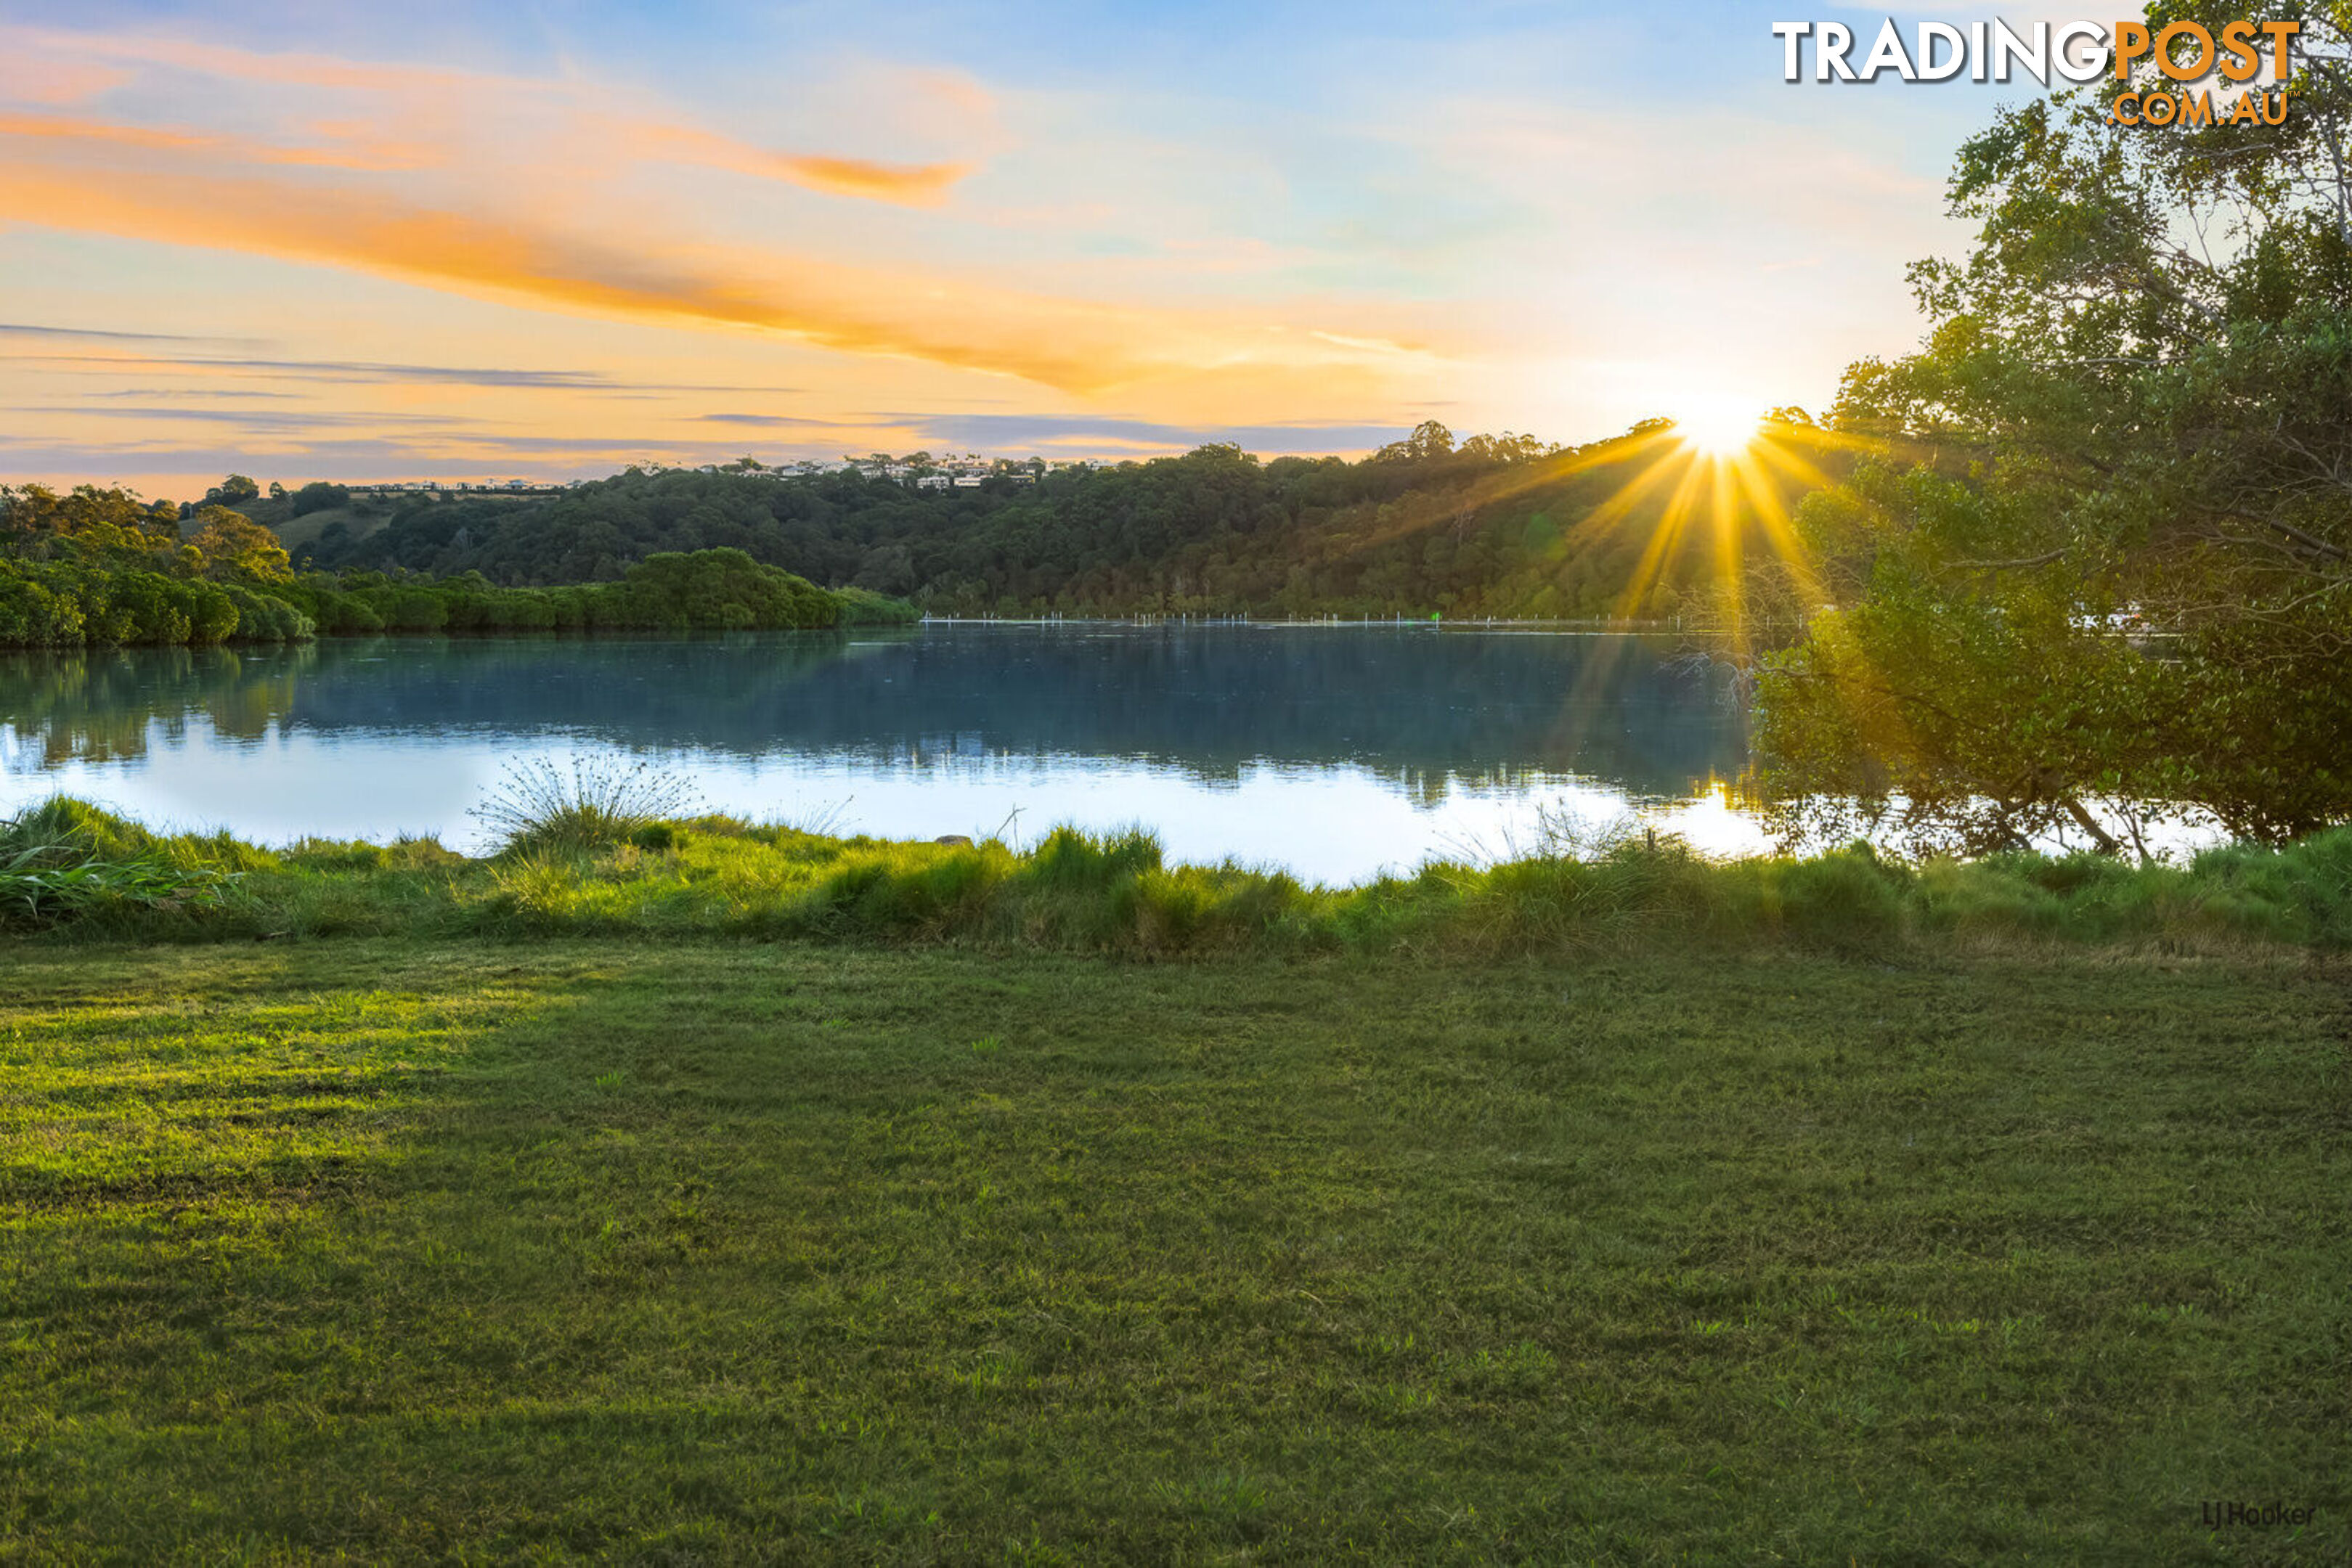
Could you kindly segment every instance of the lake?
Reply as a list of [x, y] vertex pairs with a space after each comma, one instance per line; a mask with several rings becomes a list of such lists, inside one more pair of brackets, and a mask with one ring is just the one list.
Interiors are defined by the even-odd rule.
[[1547, 810], [1598, 826], [1631, 816], [1678, 830], [1715, 852], [1757, 849], [1763, 836], [1723, 798], [1745, 760], [1744, 722], [1723, 675], [1656, 639], [1432, 626], [935, 623], [843, 634], [741, 634], [694, 640], [341, 638], [291, 648], [103, 651], [0, 656], [0, 813], [64, 790], [156, 823], [228, 830], [262, 842], [430, 833], [469, 852], [488, 847], [469, 815], [513, 760], [619, 753], [688, 778], [709, 810], [892, 838], [1001, 834], [1025, 843], [1056, 824], [1155, 829], [1172, 861], [1243, 860], [1334, 883], [1530, 843]]

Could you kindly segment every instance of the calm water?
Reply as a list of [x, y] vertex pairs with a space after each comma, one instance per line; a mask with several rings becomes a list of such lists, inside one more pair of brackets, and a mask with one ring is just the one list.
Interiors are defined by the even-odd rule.
[[285, 650], [0, 655], [0, 811], [64, 789], [174, 827], [224, 827], [261, 841], [432, 832], [457, 848], [483, 847], [469, 815], [511, 758], [625, 752], [690, 777], [709, 808], [895, 838], [998, 832], [1025, 842], [1056, 823], [1154, 827], [1173, 859], [1267, 862], [1334, 883], [1527, 841], [1545, 805], [1599, 824], [1630, 814], [1673, 825], [1714, 849], [1754, 847], [1761, 837], [1708, 790], [1742, 766], [1743, 728], [1719, 678], [1640, 638], [1418, 628], [944, 625], [846, 635], [744, 635], [698, 641], [346, 639]]

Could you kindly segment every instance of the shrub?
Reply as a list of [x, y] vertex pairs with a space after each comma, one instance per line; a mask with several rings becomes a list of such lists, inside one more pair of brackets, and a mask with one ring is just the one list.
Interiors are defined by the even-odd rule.
[[232, 638], [240, 642], [286, 642], [309, 640], [316, 635], [316, 625], [310, 617], [281, 599], [238, 585], [223, 585], [221, 591], [236, 609], [236, 620]]
[[503, 852], [572, 852], [616, 847], [666, 820], [684, 815], [695, 803], [694, 790], [686, 781], [642, 761], [632, 763], [611, 758], [572, 758], [567, 766], [544, 758], [509, 764], [499, 787], [471, 814], [499, 839]]

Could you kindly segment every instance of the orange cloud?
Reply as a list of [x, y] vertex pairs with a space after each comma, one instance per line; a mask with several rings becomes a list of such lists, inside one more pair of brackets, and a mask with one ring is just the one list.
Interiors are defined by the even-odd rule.
[[0, 27], [0, 48], [20, 56], [36, 51], [70, 60], [77, 57], [156, 66], [215, 78], [287, 87], [326, 87], [361, 90], [409, 89], [429, 86], [460, 89], [518, 85], [509, 79], [486, 74], [413, 67], [365, 64], [310, 54], [266, 53], [176, 39], [160, 36], [83, 33], [24, 26]]
[[178, 148], [151, 149], [140, 167], [108, 166], [96, 178], [87, 162], [43, 160], [49, 144], [37, 139], [0, 145], [0, 214], [32, 223], [327, 263], [462, 293], [589, 315], [695, 326], [767, 329], [844, 352], [898, 357], [1031, 381], [1068, 392], [1093, 393], [1147, 382], [1175, 383], [1209, 376], [1228, 400], [1243, 385], [1257, 395], [1367, 393], [1401, 372], [1429, 369], [1427, 353], [1370, 332], [1316, 332], [1244, 315], [1121, 307], [1039, 297], [947, 277], [774, 253], [675, 246], [664, 252], [620, 248], [517, 216], [499, 221], [341, 187], [214, 172]]
[[774, 164], [784, 176], [811, 188], [844, 194], [887, 200], [934, 202], [942, 198], [948, 187], [971, 172], [972, 165], [960, 162], [908, 166], [833, 157], [787, 156], [775, 158]]
[[[792, 183], [827, 193], [916, 204], [934, 204], [974, 166], [964, 162], [907, 165], [845, 158], [775, 153], [696, 129], [649, 123], [626, 126], [624, 131], [639, 159], [666, 157]], [[314, 123], [310, 129], [345, 145], [288, 145], [247, 138], [61, 116], [0, 113], [0, 135], [99, 143], [154, 151], [214, 153], [245, 162], [365, 171], [415, 169], [448, 163], [445, 153], [373, 141], [362, 122]]]
[[[901, 162], [775, 148], [688, 122], [612, 85], [271, 54], [148, 37], [71, 34], [0, 26], [0, 47], [130, 72], [106, 114], [0, 107], [0, 219], [341, 267], [451, 293], [590, 317], [781, 337], [838, 352], [1018, 378], [1079, 397], [1145, 387], [1153, 417], [1227, 423], [1338, 403], [1347, 414], [1387, 403], [1408, 378], [1421, 394], [1444, 362], [1384, 307], [1272, 300], [1166, 307], [1069, 298], [952, 264], [911, 260], [873, 265], [856, 252], [864, 244], [904, 245], [911, 230], [803, 225], [811, 238], [700, 243], [719, 228], [760, 235], [803, 214], [773, 200], [698, 213], [695, 187], [635, 175], [648, 166], [693, 165], [865, 201], [935, 208], [1003, 141], [992, 97], [961, 73], [887, 69], [892, 136], [961, 154]], [[143, 124], [145, 105], [169, 103], [186, 119], [215, 100], [236, 118], [214, 124]], [[1112, 286], [1118, 269], [1087, 262], [1071, 289]]]
[[132, 73], [121, 68], [92, 63], [44, 58], [16, 49], [0, 47], [0, 97], [22, 102], [65, 104], [81, 102], [129, 81]]
[[695, 128], [648, 121], [617, 122], [609, 127], [623, 138], [627, 152], [641, 159], [668, 158], [766, 178], [780, 178], [808, 188], [832, 193], [914, 204], [937, 204], [954, 183], [974, 171], [971, 162], [898, 164], [849, 158], [774, 152]]
[[416, 168], [438, 160], [419, 151], [365, 150], [311, 146], [288, 146], [243, 138], [66, 117], [0, 113], [0, 135], [68, 141], [80, 141], [152, 151], [217, 153], [240, 162], [353, 170], [375, 171]]

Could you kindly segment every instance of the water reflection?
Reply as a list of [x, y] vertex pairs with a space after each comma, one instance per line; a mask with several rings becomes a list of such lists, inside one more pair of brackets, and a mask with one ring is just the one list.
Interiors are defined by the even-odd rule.
[[[835, 635], [743, 635], [692, 641], [373, 639], [265, 650], [132, 650], [0, 657], [0, 788], [14, 801], [59, 787], [278, 840], [308, 830], [379, 833], [425, 827], [462, 840], [464, 809], [502, 757], [602, 746], [660, 754], [695, 775], [714, 804], [738, 809], [832, 790], [846, 827], [884, 833], [961, 830], [1008, 800], [1034, 828], [1062, 819], [1151, 820], [1190, 857], [1262, 849], [1313, 875], [1355, 875], [1526, 818], [1534, 801], [1569, 792], [1593, 809], [1689, 799], [1696, 785], [1737, 772], [1745, 751], [1739, 716], [1715, 676], [1641, 639], [1381, 628], [961, 626]], [[1251, 821], [1266, 811], [1317, 819], [1353, 812], [1358, 830], [1412, 838], [1299, 859], [1285, 844], [1350, 841], [1346, 822]]]

